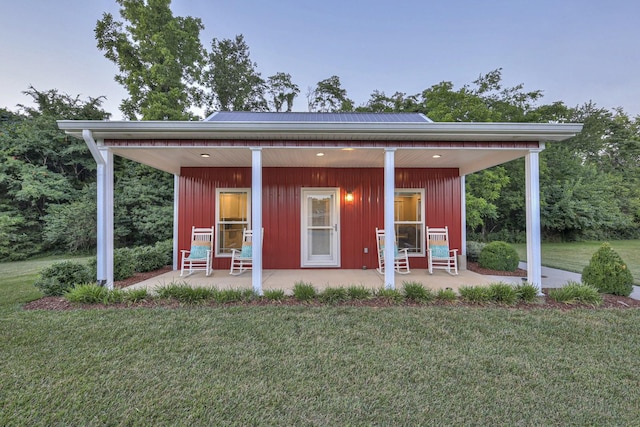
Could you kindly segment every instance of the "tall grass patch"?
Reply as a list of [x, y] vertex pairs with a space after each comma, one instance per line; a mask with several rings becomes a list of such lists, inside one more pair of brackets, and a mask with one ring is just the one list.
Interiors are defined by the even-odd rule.
[[568, 284], [561, 288], [549, 290], [549, 298], [561, 303], [570, 304], [585, 304], [595, 306], [600, 305], [603, 301], [602, 297], [596, 288], [590, 285], [574, 282], [569, 282]]

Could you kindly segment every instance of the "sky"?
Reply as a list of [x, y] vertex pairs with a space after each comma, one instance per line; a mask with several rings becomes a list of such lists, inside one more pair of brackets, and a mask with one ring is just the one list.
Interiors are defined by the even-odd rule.
[[[501, 68], [504, 86], [523, 84], [526, 91], [543, 90], [542, 105], [560, 101], [571, 107], [593, 101], [598, 107], [610, 109], [620, 107], [633, 118], [640, 114], [640, 3], [636, 0], [449, 0], [445, 1], [419, 0], [322, 0], [173, 0], [171, 6], [174, 16], [200, 17], [205, 28], [200, 35], [201, 43], [210, 50], [212, 38], [223, 39], [243, 34], [258, 72], [265, 78], [279, 72], [289, 73], [301, 90], [294, 105], [294, 111], [307, 111], [305, 93], [318, 82], [336, 74], [356, 106], [365, 104], [375, 89], [390, 95], [397, 91], [412, 95], [443, 81], [451, 81], [456, 90], [490, 71]], [[103, 108], [112, 114], [112, 120], [123, 119], [118, 107], [127, 92], [113, 80], [118, 68], [96, 47], [94, 27], [105, 11], [120, 21], [119, 8], [115, 0], [0, 0], [0, 107], [15, 111], [18, 104], [33, 105], [23, 92], [31, 85], [41, 92], [51, 89], [82, 98], [105, 96]]]

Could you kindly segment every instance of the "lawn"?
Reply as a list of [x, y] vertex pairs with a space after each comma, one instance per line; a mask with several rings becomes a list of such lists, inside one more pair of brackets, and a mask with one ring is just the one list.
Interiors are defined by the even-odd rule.
[[0, 264], [0, 272], [14, 271], [22, 277], [0, 287], [0, 425], [486, 425], [636, 425], [640, 377], [635, 362], [640, 344], [640, 310], [522, 310], [502, 308], [422, 307], [290, 307], [284, 306], [81, 310], [62, 312], [24, 311], [17, 304], [38, 297], [31, 285], [31, 267]]
[[[553, 243], [542, 243], [542, 264], [545, 266], [581, 273], [593, 255], [603, 243], [593, 241], [591, 242]], [[627, 264], [633, 275], [635, 284], [640, 286], [640, 240], [626, 240], [622, 241], [613, 241], [609, 242], [614, 250], [618, 253]], [[514, 246], [517, 250], [522, 260], [526, 259], [526, 244], [515, 244]]]

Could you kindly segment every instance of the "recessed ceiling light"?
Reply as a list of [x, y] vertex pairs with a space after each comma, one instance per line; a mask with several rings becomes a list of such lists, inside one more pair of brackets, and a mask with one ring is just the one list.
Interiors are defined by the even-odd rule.
[[203, 153], [199, 155], [203, 158], [209, 158], [210, 156], [210, 155], [206, 153]]
[[441, 155], [437, 154], [436, 154], [432, 156], [434, 159], [441, 158]]
[[342, 151], [354, 151], [354, 148], [343, 148]]
[[321, 157], [325, 155], [324, 153], [320, 152], [321, 153], [317, 153], [316, 156]]

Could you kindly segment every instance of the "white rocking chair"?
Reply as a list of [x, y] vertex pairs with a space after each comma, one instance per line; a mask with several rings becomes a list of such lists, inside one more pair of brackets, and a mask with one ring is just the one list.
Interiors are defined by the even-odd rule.
[[214, 227], [200, 228], [193, 226], [191, 238], [191, 250], [181, 250], [182, 257], [181, 266], [181, 271], [180, 276], [184, 275], [185, 268], [189, 269], [187, 275], [191, 275], [195, 271], [205, 271], [206, 277], [212, 273], [212, 259], [214, 239]]
[[[395, 255], [394, 256], [394, 271], [400, 274], [406, 274], [410, 273], [408, 253], [408, 248], [398, 249], [397, 242], [394, 246]], [[377, 270], [380, 274], [384, 274], [385, 264], [384, 256], [385, 238], [385, 231], [376, 228], [376, 238], [378, 258], [378, 266]]]
[[457, 260], [457, 249], [449, 249], [448, 227], [440, 228], [431, 228], [427, 227], [426, 231], [428, 251], [428, 265], [429, 273], [432, 274], [434, 269], [445, 269], [450, 275], [458, 275]]
[[[248, 270], [252, 270], [253, 240], [253, 231], [245, 228], [243, 231], [242, 249], [231, 249], [232, 255], [230, 271], [230, 275], [239, 275]], [[262, 228], [260, 243], [261, 246], [264, 232]]]

